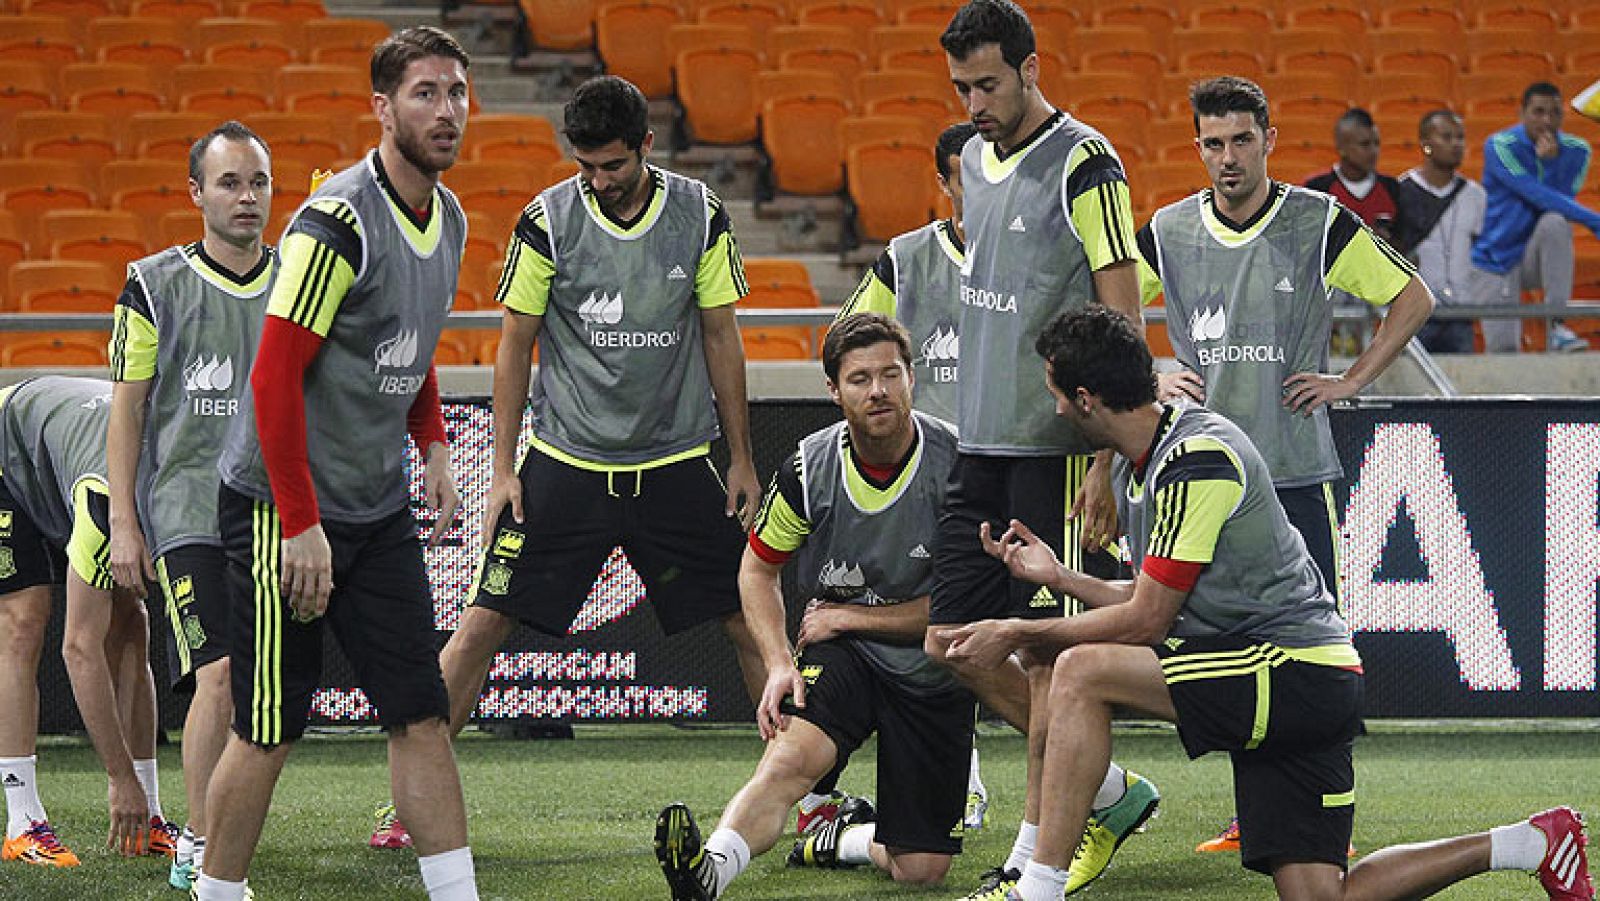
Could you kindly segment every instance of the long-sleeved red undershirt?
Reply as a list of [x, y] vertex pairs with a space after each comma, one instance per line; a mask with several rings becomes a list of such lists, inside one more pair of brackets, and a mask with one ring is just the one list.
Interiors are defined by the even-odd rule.
[[[304, 376], [324, 340], [314, 332], [276, 316], [267, 316], [251, 380], [258, 436], [272, 494], [280, 519], [283, 539], [292, 538], [319, 523], [320, 517], [308, 458]], [[425, 453], [430, 444], [446, 442], [436, 370], [431, 366], [407, 415], [407, 428], [418, 448]]]

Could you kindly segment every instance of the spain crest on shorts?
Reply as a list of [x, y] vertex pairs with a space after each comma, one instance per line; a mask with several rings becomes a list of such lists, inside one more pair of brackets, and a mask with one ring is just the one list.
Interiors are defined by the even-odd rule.
[[0, 546], [0, 579], [5, 579], [15, 575], [17, 571], [12, 548], [4, 546]]

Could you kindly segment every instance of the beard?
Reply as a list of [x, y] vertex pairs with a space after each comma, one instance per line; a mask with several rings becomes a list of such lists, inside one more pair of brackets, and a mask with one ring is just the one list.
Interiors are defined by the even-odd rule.
[[426, 176], [433, 177], [453, 166], [457, 159], [461, 145], [458, 138], [454, 149], [447, 153], [434, 152], [428, 145], [426, 134], [403, 129], [397, 126], [395, 130], [395, 143], [397, 149], [406, 161]]

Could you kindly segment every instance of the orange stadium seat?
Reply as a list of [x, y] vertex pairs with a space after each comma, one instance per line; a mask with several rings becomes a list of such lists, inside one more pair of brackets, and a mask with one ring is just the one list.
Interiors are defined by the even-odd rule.
[[237, 12], [241, 17], [268, 19], [297, 23], [323, 18], [328, 15], [321, 0], [250, 0], [239, 6]]
[[1388, 55], [1420, 51], [1448, 57], [1463, 50], [1461, 34], [1433, 30], [1422, 27], [1386, 27], [1375, 31], [1368, 36], [1367, 43], [1369, 62], [1375, 71], [1378, 58]]
[[340, 18], [310, 19], [302, 23], [302, 33], [309, 62], [324, 65], [355, 66], [364, 70], [369, 65], [373, 47], [391, 33], [388, 26], [380, 20]]
[[194, 142], [221, 122], [218, 117], [203, 113], [179, 112], [144, 112], [134, 114], [127, 119], [124, 147], [136, 157], [169, 158], [186, 155]]
[[868, 57], [875, 60], [881, 59], [885, 53], [904, 50], [918, 50], [930, 47], [942, 51], [938, 40], [943, 29], [926, 25], [889, 25], [876, 28], [869, 34]]
[[1418, 49], [1375, 54], [1373, 60], [1373, 73], [1366, 78], [1367, 83], [1391, 83], [1398, 80], [1425, 79], [1433, 85], [1435, 90], [1448, 94], [1453, 94], [1457, 68], [1455, 54], [1428, 50]]
[[277, 70], [277, 96], [284, 109], [288, 111], [346, 117], [358, 116], [372, 111], [372, 92], [369, 71], [352, 66], [305, 64], [291, 64]]
[[204, 235], [204, 223], [202, 213], [197, 209], [167, 211], [161, 216], [159, 222], [159, 246], [164, 247], [190, 243], [201, 240]]
[[597, 49], [609, 72], [629, 80], [649, 97], [666, 97], [672, 92], [671, 60], [664, 36], [671, 26], [683, 19], [677, 6], [656, 0], [625, 0], [604, 5], [598, 12], [596, 20]]
[[191, 33], [191, 56], [210, 63], [256, 67], [271, 70], [295, 61], [297, 54], [296, 28], [292, 23], [258, 18], [221, 17], [203, 19], [196, 23]]
[[[523, 135], [479, 139], [469, 143], [469, 159], [480, 161], [505, 161], [520, 162], [539, 172], [562, 159], [561, 146], [552, 138], [530, 131]], [[469, 136], [480, 126], [480, 122], [473, 120], [468, 131]]]
[[56, 242], [52, 245], [51, 256], [56, 260], [98, 262], [111, 267], [125, 267], [128, 263], [148, 255], [150, 246], [142, 239], [102, 237], [98, 238], [86, 238]]
[[56, 66], [77, 62], [80, 58], [80, 42], [70, 19], [59, 15], [19, 15], [4, 17], [5, 28], [0, 29], [0, 59], [8, 63], [35, 62]]
[[1367, 105], [1375, 105], [1379, 100], [1400, 97], [1435, 97], [1448, 101], [1454, 97], [1454, 77], [1441, 77], [1434, 73], [1399, 71], [1382, 71], [1365, 80], [1355, 99]]
[[8, 306], [3, 302], [9, 299], [9, 295], [4, 291], [10, 269], [26, 257], [28, 246], [27, 239], [17, 222], [16, 216], [8, 210], [0, 209], [0, 310], [14, 309], [14, 306]]
[[1215, 5], [1208, 0], [1195, 4], [1181, 16], [1188, 27], [1201, 29], [1222, 28], [1241, 30], [1258, 35], [1269, 35], [1277, 26], [1268, 7], [1241, 4]]
[[489, 216], [481, 213], [468, 213], [467, 217], [468, 225], [468, 235], [463, 253], [463, 271], [469, 268], [480, 269], [486, 264], [501, 260], [506, 236]]
[[1465, 22], [1461, 13], [1453, 3], [1447, 5], [1439, 0], [1412, 0], [1412, 2], [1399, 2], [1390, 4], [1381, 11], [1379, 20], [1383, 30], [1400, 29], [1415, 30], [1419, 29], [1459, 38], [1465, 27]]
[[1326, 170], [1338, 159], [1332, 148], [1309, 142], [1287, 142], [1281, 141], [1269, 158], [1269, 173], [1276, 179], [1294, 184], [1300, 184], [1313, 174]]
[[[1209, 49], [1195, 49], [1182, 52], [1178, 59], [1178, 71], [1192, 78], [1206, 78], [1224, 75], [1235, 75], [1259, 82], [1264, 79], [1266, 67], [1260, 56], [1253, 52], [1242, 50], [1230, 49], [1225, 46], [1214, 46]], [[1204, 47], [1206, 42], [1197, 42], [1196, 46]]]
[[[1472, 103], [1490, 104], [1497, 101], [1510, 103], [1520, 113], [1520, 97], [1529, 82], [1526, 78], [1516, 73], [1500, 71], [1478, 73], [1463, 73], [1456, 77], [1456, 95], [1468, 109]], [[1487, 123], [1477, 123], [1479, 128], [1468, 127], [1468, 147], [1474, 146], [1474, 131], [1481, 139], [1491, 130]]]
[[45, 248], [38, 218], [47, 211], [59, 209], [83, 209], [95, 206], [96, 193], [92, 178], [85, 172], [82, 165], [72, 161], [23, 158], [0, 160], [0, 206], [15, 213], [32, 249]]
[[77, 22], [83, 22], [94, 18], [113, 15], [115, 11], [108, 0], [22, 0], [21, 11], [26, 15], [63, 16]]
[[61, 96], [67, 99], [69, 108], [76, 111], [104, 113], [108, 115], [126, 115], [136, 112], [158, 111], [167, 108], [167, 83], [162, 69], [131, 63], [80, 63], [64, 66], [60, 72]]
[[1436, 109], [1449, 108], [1451, 104], [1451, 97], [1440, 92], [1418, 93], [1404, 93], [1398, 90], [1392, 94], [1385, 91], [1375, 92], [1369, 104], [1374, 117], [1389, 120], [1397, 119], [1412, 122], [1419, 121], [1422, 116]]
[[883, 141], [899, 141], [931, 148], [943, 126], [938, 122], [906, 116], [850, 116], [840, 121], [839, 126], [840, 147], [847, 153], [854, 144]]
[[[1062, 0], [1030, 0], [1026, 5], [1027, 12], [1036, 32], [1036, 36], [1043, 35], [1063, 40], [1080, 28], [1086, 25], [1090, 12], [1085, 5]], [[941, 31], [948, 23], [948, 19], [938, 25]]]
[[756, 138], [759, 103], [756, 75], [761, 71], [761, 59], [755, 51], [745, 46], [699, 47], [680, 52], [676, 60], [677, 97], [684, 110], [686, 122], [697, 142], [720, 144], [748, 143]]
[[8, 296], [14, 298], [18, 309], [25, 312], [110, 312], [125, 280], [123, 267], [114, 268], [98, 262], [53, 260], [27, 260], [13, 266], [8, 279]]
[[48, 110], [54, 107], [55, 82], [53, 67], [48, 64], [31, 61], [12, 61], [8, 59], [0, 59], [0, 137], [6, 136], [8, 123], [13, 116], [20, 112], [32, 110]]
[[466, 147], [471, 148], [481, 143], [499, 143], [538, 144], [559, 146], [557, 135], [551, 120], [543, 116], [523, 114], [485, 114], [471, 117], [465, 140]]
[[847, 82], [852, 82], [860, 75], [872, 69], [872, 65], [864, 54], [854, 48], [822, 46], [792, 48], [784, 51], [777, 57], [779, 69], [817, 70], [834, 72]]
[[891, 98], [918, 98], [925, 99], [948, 111], [940, 119], [947, 120], [959, 115], [960, 111], [956, 104], [956, 95], [948, 80], [926, 72], [910, 70], [864, 72], [856, 78], [854, 84], [854, 92], [857, 105], [865, 109], [875, 101]]
[[285, 159], [297, 160], [319, 168], [329, 168], [349, 154], [338, 119], [325, 114], [294, 112], [252, 113], [241, 120], [267, 142], [274, 160]]
[[1096, 28], [1109, 27], [1132, 28], [1144, 31], [1161, 41], [1160, 48], [1166, 50], [1166, 41], [1178, 24], [1178, 14], [1170, 5], [1150, 0], [1108, 0], [1101, 4], [1094, 21]]
[[1131, 26], [1097, 26], [1080, 29], [1070, 35], [1068, 49], [1075, 58], [1094, 52], [1104, 52], [1125, 51], [1151, 54], [1161, 59], [1165, 67], [1167, 41], [1164, 35], [1159, 35]]
[[866, 54], [870, 48], [871, 31], [857, 31], [838, 25], [809, 25], [805, 26], [778, 26], [768, 31], [766, 51], [769, 60], [779, 60], [785, 52], [803, 48], [811, 49], [822, 48], [847, 49]]
[[19, 112], [12, 120], [11, 128], [16, 137], [11, 143], [20, 155], [46, 159], [76, 160], [92, 164], [104, 164], [117, 156], [117, 146], [108, 117], [100, 114], [71, 112], [55, 110]]
[[757, 90], [761, 102], [777, 97], [798, 95], [827, 94], [842, 97], [847, 104], [853, 104], [853, 80], [847, 81], [837, 72], [808, 69], [781, 69], [760, 72], [757, 81]]
[[1284, 100], [1305, 96], [1316, 96], [1337, 98], [1343, 100], [1354, 95], [1361, 80], [1339, 71], [1302, 70], [1269, 74], [1262, 84], [1275, 111]]
[[[889, 18], [900, 25], [932, 25], [941, 29], [947, 25], [961, 5], [960, 0], [904, 0], [897, 4], [891, 2], [890, 7], [898, 5], [898, 10], [889, 10]], [[1036, 14], [1037, 10], [1030, 10], [1030, 20]]]
[[1149, 159], [1156, 162], [1185, 162], [1195, 166], [1200, 166], [1194, 141], [1196, 136], [1192, 118], [1187, 109], [1183, 115], [1176, 114], [1154, 120], [1146, 127], [1146, 139]]
[[173, 79], [177, 89], [176, 108], [182, 112], [224, 118], [236, 118], [255, 113], [267, 112], [272, 109], [272, 70], [258, 67], [207, 63], [191, 63], [174, 69]]
[[890, 23], [885, 20], [875, 0], [797, 0], [795, 20], [801, 25], [829, 25], [842, 26], [863, 34], [869, 33], [873, 28]]
[[760, 48], [754, 31], [746, 26], [735, 24], [709, 24], [693, 22], [680, 22], [670, 26], [665, 36], [670, 60], [675, 61], [678, 55], [686, 51], [703, 47], [738, 47], [753, 50], [759, 54]]
[[184, 22], [174, 19], [157, 19], [146, 17], [103, 17], [89, 22], [87, 48], [97, 61], [173, 67], [188, 60], [187, 28]]
[[1553, 35], [1559, 30], [1560, 18], [1547, 2], [1530, 2], [1526, 0], [1475, 0], [1471, 5], [1474, 9], [1473, 22], [1477, 29], [1502, 29], [1531, 30]]
[[850, 107], [843, 97], [823, 95], [790, 95], [769, 99], [764, 103], [761, 128], [762, 141], [770, 159], [774, 184], [778, 190], [803, 195], [820, 195], [836, 193], [843, 188], [843, 160], [837, 131], [839, 121], [850, 114]]
[[820, 297], [813, 285], [807, 267], [799, 261], [774, 258], [750, 257], [744, 259], [745, 274], [750, 293], [740, 302], [743, 306], [761, 308], [813, 308], [820, 305]]
[[191, 209], [193, 205], [187, 186], [187, 159], [176, 157], [161, 159], [117, 160], [102, 167], [100, 175], [103, 193], [110, 199], [110, 208], [130, 211], [138, 215], [150, 231], [146, 234], [152, 242], [159, 237], [154, 233], [159, 227], [160, 216], [169, 210]]
[[876, 61], [879, 70], [912, 70], [925, 72], [934, 76], [948, 78], [948, 61], [946, 53], [936, 44], [917, 48], [904, 48], [883, 52]]
[[848, 192], [855, 204], [856, 219], [862, 237], [872, 241], [885, 242], [897, 235], [927, 223], [933, 216], [936, 187], [934, 159], [929, 147], [923, 142], [879, 141], [854, 144], [846, 154], [846, 178]]
[[1528, 82], [1553, 80], [1557, 72], [1552, 54], [1538, 50], [1504, 47], [1499, 49], [1476, 50], [1470, 54], [1467, 69], [1472, 72], [1486, 72], [1495, 71], [1521, 74]]
[[132, 5], [130, 14], [137, 17], [170, 19], [186, 22], [197, 22], [202, 19], [221, 16], [222, 12], [220, 0], [137, 0]]
[[751, 360], [806, 360], [812, 358], [811, 339], [811, 329], [805, 326], [741, 326], [740, 328], [746, 359]]
[[788, 24], [791, 20], [787, 6], [782, 0], [711, 0], [696, 5], [696, 20], [705, 24], [731, 24], [748, 28], [755, 34], [759, 47], [764, 47], [766, 35], [773, 27]]
[[109, 339], [109, 333], [81, 332], [45, 332], [41, 333], [18, 333], [6, 338], [0, 346], [0, 367], [18, 367], [105, 366], [107, 359], [106, 345]]
[[[1076, 57], [1082, 69], [1088, 72], [1109, 72], [1133, 75], [1148, 83], [1153, 83], [1165, 76], [1169, 70], [1165, 56], [1151, 49], [1129, 48], [1108, 43], [1096, 49], [1088, 48], [1081, 49]], [[1072, 74], [1058, 72], [1054, 79], [1043, 77], [1044, 82], [1051, 85], [1069, 82]]]
[[1281, 73], [1289, 73], [1311, 71], [1337, 75], [1351, 84], [1358, 84], [1365, 73], [1365, 66], [1361, 56], [1350, 50], [1299, 49], [1278, 51], [1274, 59], [1274, 71]]
[[484, 214], [493, 221], [512, 222], [540, 190], [547, 186], [544, 182], [550, 170], [536, 171], [526, 165], [500, 161], [458, 162], [446, 175], [445, 182], [457, 196], [465, 210]]
[[435, 365], [447, 366], [470, 365], [475, 361], [475, 353], [463, 338], [470, 330], [449, 329], [442, 332], [435, 349], [433, 360]]
[[549, 187], [579, 175], [579, 168], [576, 162], [570, 159], [562, 159], [551, 165], [545, 176], [537, 187], [541, 191]]
[[1333, 0], [1287, 0], [1283, 3], [1286, 24], [1298, 28], [1328, 28], [1353, 36], [1365, 34], [1370, 27], [1370, 19], [1363, 7]]
[[1274, 61], [1274, 67], [1277, 72], [1303, 71], [1303, 69], [1286, 69], [1276, 63], [1283, 55], [1333, 51], [1351, 53], [1359, 60], [1363, 60], [1367, 51], [1365, 35], [1355, 38], [1335, 28], [1308, 26], [1286, 26], [1274, 32], [1266, 49]]

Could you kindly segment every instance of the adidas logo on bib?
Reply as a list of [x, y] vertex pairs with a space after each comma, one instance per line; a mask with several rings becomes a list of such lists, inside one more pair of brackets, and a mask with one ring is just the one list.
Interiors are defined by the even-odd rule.
[[674, 265], [667, 275], [667, 280], [684, 280], [688, 277], [681, 265]]
[[1274, 291], [1284, 293], [1293, 293], [1294, 289], [1288, 277], [1284, 276], [1278, 281], [1274, 287]]
[[1021, 233], [1025, 233], [1026, 229], [1021, 216], [1019, 215], [1010, 222], [1009, 231]]

